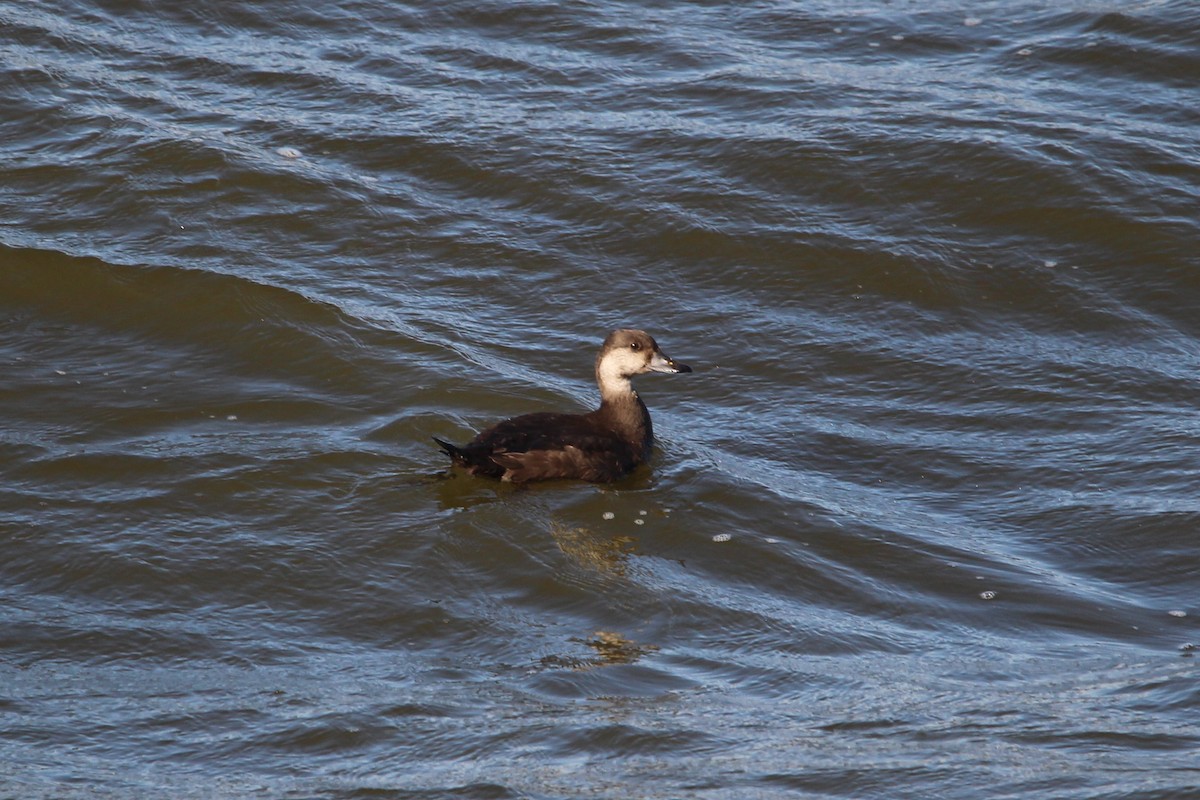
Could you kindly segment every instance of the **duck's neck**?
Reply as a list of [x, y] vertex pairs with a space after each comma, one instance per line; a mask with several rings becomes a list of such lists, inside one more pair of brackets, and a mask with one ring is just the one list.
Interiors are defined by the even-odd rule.
[[595, 413], [604, 421], [605, 425], [616, 431], [630, 443], [639, 446], [645, 454], [651, 445], [653, 437], [652, 424], [647, 408], [633, 389], [628, 377], [604, 374], [597, 368], [597, 381], [600, 389], [601, 399], [601, 406]]

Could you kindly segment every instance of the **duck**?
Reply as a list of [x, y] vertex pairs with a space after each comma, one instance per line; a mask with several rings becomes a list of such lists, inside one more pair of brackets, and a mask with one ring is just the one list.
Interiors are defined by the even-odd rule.
[[516, 484], [565, 478], [605, 484], [617, 480], [648, 460], [653, 442], [653, 429], [649, 411], [631, 384], [632, 377], [646, 373], [690, 373], [693, 369], [666, 356], [652, 336], [642, 330], [618, 329], [608, 333], [595, 360], [595, 375], [600, 395], [600, 407], [584, 414], [543, 412], [527, 414], [504, 420], [482, 431], [468, 444], [460, 446], [432, 437], [453, 464], [471, 474]]

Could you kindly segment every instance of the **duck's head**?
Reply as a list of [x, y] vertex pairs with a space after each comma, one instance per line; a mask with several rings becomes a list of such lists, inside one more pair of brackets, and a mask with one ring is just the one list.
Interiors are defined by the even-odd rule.
[[693, 371], [689, 366], [675, 361], [664, 354], [652, 336], [643, 331], [631, 329], [619, 329], [611, 332], [605, 340], [597, 358], [596, 367], [597, 378], [603, 392], [610, 389], [615, 390], [624, 388], [632, 376], [648, 372], [683, 373]]

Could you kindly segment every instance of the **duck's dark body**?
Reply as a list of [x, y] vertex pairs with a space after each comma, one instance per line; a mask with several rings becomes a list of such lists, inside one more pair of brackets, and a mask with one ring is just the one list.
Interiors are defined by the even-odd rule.
[[482, 432], [468, 445], [459, 447], [434, 438], [456, 463], [474, 474], [516, 482], [562, 478], [572, 478], [596, 482], [609, 482], [626, 474], [647, 460], [652, 442], [652, 430], [648, 412], [636, 397], [640, 419], [639, 425], [622, 425], [618, 417], [623, 416], [618, 409], [604, 406], [589, 414], [534, 413], [506, 420]]
[[609, 335], [597, 359], [596, 371], [602, 399], [599, 409], [585, 414], [535, 413], [508, 419], [480, 433], [469, 444], [459, 447], [434, 438], [455, 464], [475, 474], [513, 482], [568, 478], [597, 482], [614, 481], [648, 460], [653, 440], [652, 424], [647, 408], [630, 385], [629, 377], [646, 371], [691, 372], [690, 368], [667, 359], [650, 336], [640, 331], [618, 330]]

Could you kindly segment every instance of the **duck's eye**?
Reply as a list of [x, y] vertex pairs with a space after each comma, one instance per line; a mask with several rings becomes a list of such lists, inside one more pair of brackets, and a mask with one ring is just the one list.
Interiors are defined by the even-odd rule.
[[629, 345], [631, 350], [637, 351], [641, 349], [641, 344], [638, 342], [633, 342]]

